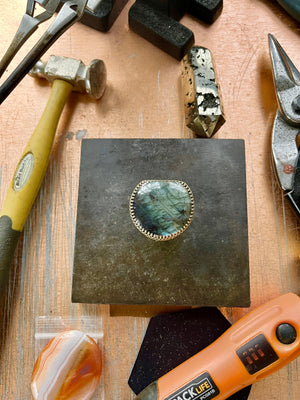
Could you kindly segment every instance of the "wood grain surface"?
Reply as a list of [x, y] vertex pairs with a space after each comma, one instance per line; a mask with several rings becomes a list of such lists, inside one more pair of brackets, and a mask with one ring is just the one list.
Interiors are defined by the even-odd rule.
[[[0, 399], [5, 400], [31, 400], [30, 377], [34, 362], [36, 319], [40, 316], [65, 318], [87, 316], [102, 320], [103, 334], [102, 344], [104, 360], [102, 389], [94, 399], [125, 400], [135, 398], [126, 384], [148, 322], [147, 318], [132, 316], [111, 316], [108, 305], [71, 304], [71, 285], [81, 142], [82, 137], [89, 138], [191, 138], [193, 133], [185, 127], [180, 77], [180, 63], [132, 32], [128, 26], [128, 10], [134, 1], [130, 0], [120, 16], [109, 32], [102, 33], [78, 23], [63, 35], [45, 55], [44, 59], [53, 54], [79, 58], [88, 63], [95, 58], [104, 59], [108, 72], [108, 84], [103, 98], [97, 102], [78, 94], [71, 94], [60, 121], [49, 167], [39, 194], [29, 217], [14, 257], [7, 296], [1, 310], [0, 339]], [[212, 52], [221, 89], [226, 122], [215, 137], [245, 140], [252, 309], [280, 294], [292, 291], [300, 295], [300, 224], [278, 186], [272, 170], [270, 142], [272, 124], [277, 107], [273, 84], [267, 37], [268, 32], [274, 34], [298, 68], [300, 68], [300, 48], [299, 25], [286, 14], [275, 1], [263, 0], [224, 0], [224, 8], [220, 17], [212, 26], [208, 26], [187, 15], [180, 21], [194, 31], [196, 44], [209, 48]], [[50, 85], [27, 76], [0, 107], [0, 203], [2, 204], [19, 158], [42, 113], [50, 92]], [[255, 384], [250, 395], [250, 400], [298, 400], [300, 396], [300, 367], [299, 358], [278, 372]], [[5, 1], [0, 0], [0, 57], [7, 48], [26, 9], [26, 0]], [[5, 76], [12, 70], [32, 46], [45, 28], [41, 27], [30, 39], [9, 67]], [[248, 309], [225, 309], [225, 313], [232, 323], [247, 313]]]

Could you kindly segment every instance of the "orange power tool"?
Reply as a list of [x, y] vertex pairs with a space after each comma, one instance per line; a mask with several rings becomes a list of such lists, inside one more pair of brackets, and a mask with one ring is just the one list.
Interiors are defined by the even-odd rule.
[[252, 383], [263, 378], [281, 368], [300, 355], [300, 297], [292, 293], [288, 293], [271, 301], [249, 313], [230, 328], [212, 344], [163, 376], [148, 386], [137, 396], [135, 400], [223, 400]]

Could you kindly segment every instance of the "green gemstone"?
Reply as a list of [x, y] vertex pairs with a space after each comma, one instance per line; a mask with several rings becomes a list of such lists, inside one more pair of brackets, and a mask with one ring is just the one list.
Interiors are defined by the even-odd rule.
[[132, 196], [130, 206], [132, 220], [140, 231], [153, 239], [160, 240], [166, 240], [171, 239], [184, 231], [190, 223], [192, 218], [194, 209], [193, 196], [190, 189], [184, 182], [176, 181], [143, 181], [137, 186]]

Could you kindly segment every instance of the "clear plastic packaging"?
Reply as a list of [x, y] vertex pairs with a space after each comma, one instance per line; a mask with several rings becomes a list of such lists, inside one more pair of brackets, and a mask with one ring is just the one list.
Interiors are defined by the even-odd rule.
[[[41, 316], [36, 318], [35, 325], [35, 360], [48, 342], [58, 334], [68, 330], [79, 330], [91, 337], [97, 343], [101, 350], [103, 358], [103, 348], [102, 344], [103, 338], [102, 321], [101, 317], [91, 317], [87, 316], [73, 317], [51, 317]], [[100, 381], [92, 397], [92, 400], [104, 400], [104, 392], [103, 371], [100, 380]], [[102, 367], [103, 365], [103, 359], [102, 361]]]

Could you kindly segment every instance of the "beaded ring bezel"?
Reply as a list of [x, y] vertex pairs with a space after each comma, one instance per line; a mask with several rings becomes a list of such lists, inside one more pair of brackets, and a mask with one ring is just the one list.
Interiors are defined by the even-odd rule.
[[[150, 239], [157, 241], [167, 241], [175, 238], [182, 234], [189, 226], [193, 218], [195, 209], [194, 202], [194, 197], [192, 192], [189, 186], [185, 182], [178, 180], [143, 180], [134, 189], [130, 198], [129, 205], [129, 210], [131, 219], [135, 227], [144, 235]], [[161, 235], [155, 234], [144, 228], [136, 217], [134, 207], [134, 201], [136, 194], [141, 186], [150, 182], [175, 182], [181, 184], [187, 191], [191, 201], [191, 205], [190, 216], [184, 226], [177, 232], [173, 234], [165, 235]]]

